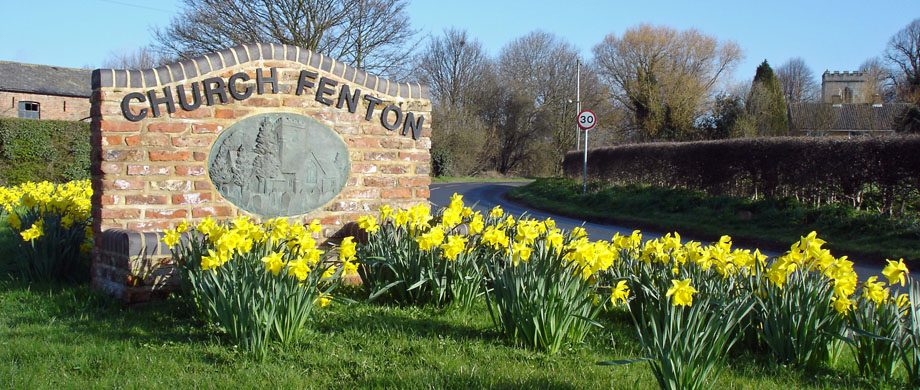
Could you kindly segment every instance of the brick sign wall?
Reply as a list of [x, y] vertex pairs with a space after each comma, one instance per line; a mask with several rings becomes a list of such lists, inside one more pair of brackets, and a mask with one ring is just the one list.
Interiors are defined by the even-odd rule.
[[175, 227], [182, 220], [197, 221], [209, 216], [222, 220], [245, 214], [261, 221], [277, 215], [308, 222], [316, 218], [323, 222], [323, 238], [333, 237], [346, 224], [384, 204], [407, 207], [426, 201], [429, 195], [430, 102], [426, 85], [390, 81], [301, 48], [278, 44], [250, 44], [157, 68], [144, 70], [96, 70], [93, 74], [92, 116], [93, 228], [96, 237], [92, 274], [94, 286], [129, 301], [143, 300], [170, 280], [169, 251], [157, 242], [161, 231]]

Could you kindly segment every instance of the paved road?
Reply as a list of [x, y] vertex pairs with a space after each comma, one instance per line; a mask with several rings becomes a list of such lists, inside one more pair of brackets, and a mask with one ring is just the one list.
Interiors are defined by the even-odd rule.
[[[583, 226], [592, 239], [609, 239], [616, 233], [628, 235], [637, 228], [628, 226], [620, 226], [592, 223], [583, 220], [561, 216], [533, 209], [525, 205], [513, 202], [504, 198], [504, 194], [512, 188], [528, 184], [524, 182], [503, 182], [501, 183], [433, 183], [430, 188], [431, 192], [430, 201], [437, 206], [447, 206], [450, 202], [449, 198], [455, 193], [463, 195], [464, 204], [471, 205], [476, 204], [474, 208], [486, 213], [497, 205], [501, 205], [504, 210], [518, 216], [525, 213], [537, 219], [553, 218], [557, 222], [557, 226], [570, 230], [577, 226]], [[881, 274], [881, 266], [857, 264], [853, 267], [859, 275], [861, 280], [874, 275], [884, 280]], [[661, 232], [642, 230], [643, 238], [649, 239], [663, 236], [666, 232]], [[710, 241], [682, 235], [683, 240], [691, 240], [706, 243]], [[914, 278], [920, 278], [920, 269], [910, 272]], [[779, 252], [763, 251], [767, 256], [779, 256]]]

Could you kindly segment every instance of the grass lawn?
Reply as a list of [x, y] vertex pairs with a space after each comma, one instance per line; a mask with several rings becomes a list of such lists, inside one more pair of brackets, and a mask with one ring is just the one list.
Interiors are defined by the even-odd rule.
[[754, 200], [724, 196], [709, 196], [700, 192], [641, 186], [612, 186], [590, 182], [588, 194], [582, 195], [582, 182], [563, 179], [539, 179], [533, 183], [510, 190], [509, 197], [537, 208], [593, 221], [637, 224], [646, 229], [660, 229], [698, 235], [714, 240], [724, 234], [731, 235], [736, 242], [767, 249], [784, 250], [793, 242], [811, 231], [817, 231], [838, 256], [847, 254], [868, 262], [882, 264], [884, 259], [920, 260], [920, 219], [896, 219], [840, 206], [811, 207], [792, 200]]
[[[260, 362], [224, 343], [191, 317], [186, 305], [178, 298], [137, 307], [125, 307], [84, 286], [31, 286], [15, 281], [0, 281], [0, 387], [29, 389], [42, 388], [307, 388], [328, 389], [378, 388], [397, 389], [415, 388], [590, 389], [649, 389], [657, 386], [646, 364], [613, 367], [597, 366], [595, 362], [638, 357], [639, 352], [628, 314], [620, 310], [601, 315], [606, 328], [596, 330], [587, 342], [552, 357], [508, 344], [493, 329], [484, 304], [469, 313], [425, 308], [401, 308], [363, 303], [348, 306], [334, 305], [318, 311], [313, 331], [297, 345], [273, 348], [265, 362]], [[869, 382], [857, 376], [848, 351], [836, 367], [807, 373], [771, 364], [766, 356], [747, 353], [730, 357], [730, 364], [713, 388], [750, 389], [856, 389], [897, 388], [897, 384]], [[358, 296], [359, 288], [351, 288], [351, 296]]]

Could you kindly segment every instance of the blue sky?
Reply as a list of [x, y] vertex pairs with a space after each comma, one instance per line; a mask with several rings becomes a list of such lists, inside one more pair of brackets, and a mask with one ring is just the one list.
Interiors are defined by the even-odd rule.
[[[916, 0], [842, 1], [670, 1], [615, 0], [607, 1], [560, 1], [456, 0], [452, 1], [410, 0], [409, 13], [412, 24], [424, 36], [439, 34], [446, 28], [455, 27], [464, 29], [481, 42], [490, 54], [495, 55], [510, 41], [538, 28], [555, 34], [576, 45], [589, 60], [592, 47], [610, 33], [621, 34], [628, 28], [641, 23], [670, 26], [679, 29], [694, 28], [723, 40], [734, 40], [744, 50], [745, 58], [735, 70], [734, 80], [751, 79], [757, 65], [765, 58], [775, 67], [794, 57], [802, 57], [818, 77], [825, 70], [855, 70], [866, 59], [881, 54], [891, 36], [920, 15], [920, 4]], [[180, 8], [180, 0], [32, 0], [6, 2], [3, 22], [0, 26], [0, 60], [14, 61], [71, 67], [98, 67], [110, 53], [128, 50], [151, 43], [150, 29], [154, 26], [165, 26]]]

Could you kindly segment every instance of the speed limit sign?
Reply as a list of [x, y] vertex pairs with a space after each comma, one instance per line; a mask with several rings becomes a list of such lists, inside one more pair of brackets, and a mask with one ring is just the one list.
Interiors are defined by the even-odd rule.
[[588, 110], [583, 110], [578, 114], [577, 123], [580, 129], [587, 130], [593, 129], [596, 125], [596, 116], [592, 111]]

